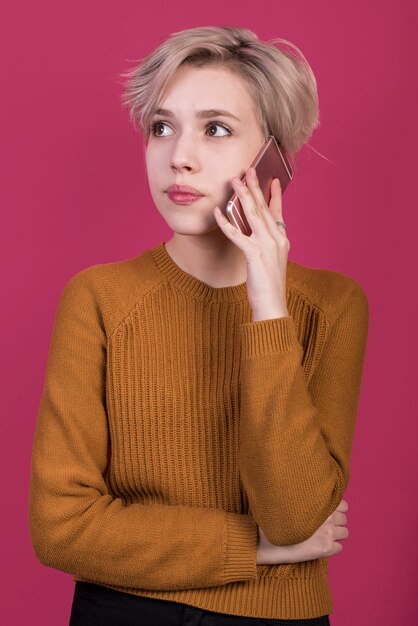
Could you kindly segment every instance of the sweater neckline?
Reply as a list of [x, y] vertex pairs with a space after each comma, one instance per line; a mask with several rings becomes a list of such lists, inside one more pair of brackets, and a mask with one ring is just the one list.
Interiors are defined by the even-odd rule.
[[[224, 301], [240, 301], [248, 299], [246, 282], [231, 286], [221, 287], [213, 287], [195, 277], [178, 266], [169, 254], [165, 246], [165, 242], [161, 242], [149, 250], [149, 251], [154, 262], [162, 275], [184, 292], [188, 293], [198, 299], [203, 300], [219, 302]], [[294, 280], [294, 274], [295, 262], [288, 258], [287, 267], [287, 281], [286, 290], [290, 291], [292, 285]]]
[[219, 287], [213, 287], [197, 278], [184, 270], [176, 264], [166, 249], [164, 241], [149, 250], [153, 259], [159, 270], [170, 282], [175, 284], [179, 289], [201, 300], [209, 300], [217, 302], [224, 301], [240, 301], [247, 298], [247, 291], [246, 282], [231, 286]]

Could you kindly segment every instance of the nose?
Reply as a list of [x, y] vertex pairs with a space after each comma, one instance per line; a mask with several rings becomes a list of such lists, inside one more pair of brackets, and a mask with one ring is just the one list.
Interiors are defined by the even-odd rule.
[[199, 166], [199, 162], [196, 147], [196, 139], [191, 135], [181, 134], [173, 144], [171, 159], [171, 167], [173, 171], [185, 171], [189, 172], [198, 170]]

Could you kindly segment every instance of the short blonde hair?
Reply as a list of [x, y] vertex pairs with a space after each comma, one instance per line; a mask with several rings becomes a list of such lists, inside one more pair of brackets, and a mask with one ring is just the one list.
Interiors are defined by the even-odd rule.
[[260, 41], [255, 33], [246, 28], [223, 26], [209, 26], [192, 28], [173, 33], [135, 67], [120, 75], [128, 79], [124, 85], [125, 90], [121, 97], [123, 105], [127, 107], [134, 125], [143, 133], [145, 140], [149, 139], [151, 117], [162, 101], [165, 87], [178, 68], [186, 64], [197, 67], [210, 66], [220, 66], [238, 74], [246, 83], [255, 105], [256, 114], [262, 130], [267, 138], [270, 133], [276, 137], [295, 168], [294, 156], [308, 140], [319, 123], [317, 84], [313, 71], [299, 48], [287, 40], [279, 38], [271, 39], [266, 42]]

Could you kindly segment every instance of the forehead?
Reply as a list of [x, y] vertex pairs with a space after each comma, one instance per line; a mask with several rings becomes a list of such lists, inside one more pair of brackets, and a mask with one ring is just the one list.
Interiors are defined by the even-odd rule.
[[198, 110], [207, 109], [224, 109], [240, 118], [254, 108], [254, 104], [250, 95], [248, 86], [242, 78], [227, 68], [217, 66], [201, 67], [186, 66], [179, 67], [170, 80], [165, 90], [164, 95], [159, 104], [159, 108], [169, 109], [175, 115], [190, 114]]

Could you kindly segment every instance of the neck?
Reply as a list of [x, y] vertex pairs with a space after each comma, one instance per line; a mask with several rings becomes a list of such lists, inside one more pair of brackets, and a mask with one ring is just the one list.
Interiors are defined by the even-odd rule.
[[173, 237], [165, 244], [166, 250], [175, 263], [182, 269], [207, 284], [216, 288], [236, 285], [244, 283], [247, 278], [247, 266], [245, 258], [241, 250], [221, 233], [210, 233], [204, 236], [193, 236], [174, 233]]

